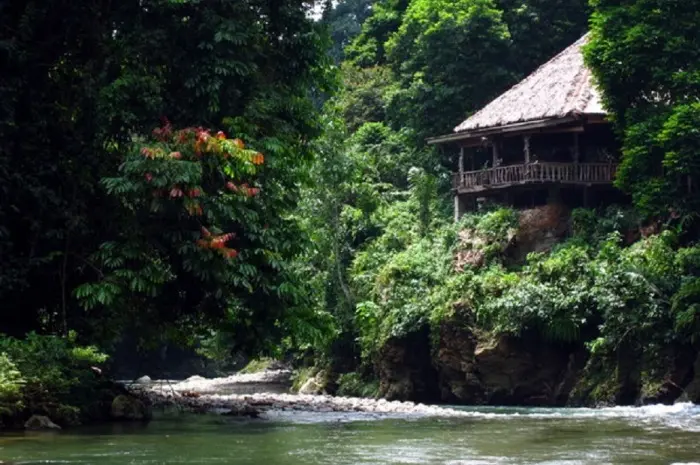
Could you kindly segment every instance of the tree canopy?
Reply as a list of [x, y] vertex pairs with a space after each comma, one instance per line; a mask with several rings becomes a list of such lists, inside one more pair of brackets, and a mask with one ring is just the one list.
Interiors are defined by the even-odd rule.
[[346, 47], [360, 34], [363, 25], [368, 16], [372, 13], [372, 8], [377, 0], [347, 0], [335, 3], [330, 0], [327, 0], [324, 6], [321, 22], [328, 27], [333, 45], [329, 52], [335, 61], [339, 62], [344, 59]]
[[[284, 267], [298, 251], [295, 226], [286, 219], [295, 205], [297, 185], [312, 157], [309, 142], [322, 131], [313, 95], [327, 91], [332, 80], [324, 29], [309, 18], [307, 2], [292, 0], [270, 2], [261, 0], [221, 1], [122, 2], [90, 4], [57, 2], [2, 2], [0, 14], [2, 58], [0, 136], [4, 142], [0, 148], [0, 253], [4, 265], [0, 274], [0, 298], [5, 309], [2, 330], [17, 334], [41, 328], [65, 331], [74, 327], [84, 335], [101, 332], [110, 318], [140, 327], [192, 318], [208, 308], [207, 315], [221, 317], [233, 312], [249, 315], [226, 320], [248, 326], [259, 316], [269, 331], [280, 324], [275, 316], [284, 308]], [[173, 268], [170, 254], [193, 253], [183, 250], [186, 235], [198, 229], [191, 223], [184, 232], [168, 206], [151, 211], [154, 202], [142, 176], [135, 180], [136, 164], [151, 132], [165, 116], [176, 130], [192, 126], [222, 130], [263, 154], [266, 162], [250, 188], [262, 190], [254, 208], [214, 213], [226, 203], [214, 202], [201, 213], [226, 233], [237, 230], [237, 241], [258, 243], [233, 261], [225, 276], [210, 270], [199, 278], [231, 296], [227, 302], [208, 300], [205, 284], [194, 298], [181, 280], [193, 267], [184, 262]], [[128, 319], [123, 305], [110, 305], [105, 293], [92, 295], [91, 305], [109, 313], [82, 309], [76, 289], [85, 284], [108, 280], [124, 263], [118, 285], [153, 298], [156, 292], [130, 273], [146, 265], [142, 258], [162, 268], [151, 278], [183, 286], [180, 304], [177, 291], [169, 291], [166, 300], [144, 304], [157, 307], [156, 317], [135, 305]], [[182, 158], [152, 171], [152, 184], [177, 194], [172, 201], [182, 203], [193, 189], [216, 198], [219, 194], [211, 183], [228, 165], [199, 165]], [[273, 289], [251, 277], [259, 272], [276, 282]], [[164, 150], [186, 154], [186, 150], [173, 146]], [[258, 306], [269, 318], [248, 305]], [[109, 248], [117, 240], [120, 249]]]
[[593, 6], [591, 41], [587, 51], [587, 61], [592, 68], [603, 93], [606, 106], [609, 110], [623, 140], [623, 157], [617, 180], [619, 186], [632, 194], [637, 206], [650, 215], [668, 214], [670, 209], [687, 214], [697, 212], [699, 206], [697, 192], [700, 166], [697, 161], [697, 148], [700, 143], [696, 127], [700, 117], [698, 102], [700, 95], [700, 37], [695, 26], [700, 19], [700, 12], [694, 2], [668, 1], [629, 1], [621, 3], [603, 0], [595, 0]]
[[510, 35], [500, 12], [492, 0], [464, 0], [456, 1], [414, 0], [410, 5], [397, 32], [387, 42], [388, 58], [397, 79], [398, 90], [393, 97], [390, 109], [392, 119], [396, 126], [407, 126], [415, 130], [417, 136], [422, 138], [448, 132], [469, 114], [494, 97], [514, 79], [508, 67], [507, 57], [510, 44]]

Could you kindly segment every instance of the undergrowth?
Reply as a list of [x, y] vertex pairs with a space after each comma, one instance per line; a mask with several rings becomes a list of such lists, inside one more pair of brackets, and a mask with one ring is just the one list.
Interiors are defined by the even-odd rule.
[[249, 374], [261, 372], [267, 370], [275, 360], [268, 358], [261, 358], [252, 360], [243, 368], [238, 372], [241, 374]]
[[338, 379], [338, 386], [337, 395], [351, 397], [374, 398], [378, 396], [379, 390], [379, 383], [375, 380], [369, 380], [362, 377], [361, 374], [355, 372], [351, 372], [340, 375]]
[[90, 367], [103, 363], [107, 357], [92, 346], [81, 346], [76, 343], [76, 336], [72, 334], [65, 338], [56, 336], [46, 336], [30, 333], [23, 339], [17, 339], [5, 336], [0, 336], [0, 419], [4, 426], [15, 426], [33, 414], [47, 415], [57, 423], [65, 425], [78, 424], [99, 414], [97, 404], [100, 400], [100, 381]]
[[[495, 333], [521, 334], [534, 331], [550, 341], [586, 343], [591, 351], [611, 354], [623, 343], [648, 351], [670, 342], [693, 342], [700, 332], [700, 247], [680, 242], [677, 234], [670, 229], [629, 243], [630, 232], [638, 231], [639, 221], [630, 211], [611, 207], [605, 211], [581, 210], [572, 211], [568, 236], [549, 252], [531, 253], [524, 264], [513, 265], [504, 260], [505, 237], [517, 235], [517, 212], [505, 208], [466, 216], [456, 225], [435, 222], [427, 233], [422, 234], [413, 226], [419, 222], [407, 218], [399, 224], [387, 223], [383, 234], [358, 253], [351, 269], [351, 275], [360, 296], [356, 309], [356, 319], [365, 360], [372, 361], [389, 337], [402, 337], [428, 323], [436, 325], [447, 318], [454, 318], [454, 306], [469, 309], [480, 328]], [[472, 230], [469, 237], [479, 237], [487, 258], [478, 265], [455, 269], [454, 256], [459, 243], [458, 232]]]

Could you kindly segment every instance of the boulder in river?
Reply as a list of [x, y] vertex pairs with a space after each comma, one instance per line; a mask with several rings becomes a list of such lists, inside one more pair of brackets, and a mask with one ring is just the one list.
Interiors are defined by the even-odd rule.
[[59, 430], [62, 428], [54, 423], [49, 417], [40, 415], [33, 415], [26, 421], [24, 425], [25, 429], [32, 430]]
[[152, 382], [152, 380], [149, 376], [145, 375], [147, 376], [143, 376], [137, 379], [136, 380], [135, 382], [139, 384], [147, 384]]
[[122, 394], [113, 399], [111, 409], [111, 417], [116, 420], [139, 421], [147, 421], [151, 419], [152, 414], [149, 407], [147, 407], [143, 401], [136, 397]]

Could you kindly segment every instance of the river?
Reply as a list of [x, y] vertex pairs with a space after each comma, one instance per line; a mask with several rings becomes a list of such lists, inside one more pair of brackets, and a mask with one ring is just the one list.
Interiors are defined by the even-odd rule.
[[0, 460], [16, 464], [64, 464], [129, 465], [182, 464], [280, 465], [439, 464], [459, 465], [514, 464], [620, 464], [651, 465], [700, 463], [700, 407], [689, 404], [678, 404], [674, 406], [624, 407], [597, 409], [466, 408], [471, 416], [459, 418], [430, 418], [390, 417], [370, 414], [302, 413], [275, 412], [266, 414], [266, 419], [248, 420], [212, 415], [159, 415], [149, 425], [117, 424], [44, 433], [18, 433], [0, 437]]

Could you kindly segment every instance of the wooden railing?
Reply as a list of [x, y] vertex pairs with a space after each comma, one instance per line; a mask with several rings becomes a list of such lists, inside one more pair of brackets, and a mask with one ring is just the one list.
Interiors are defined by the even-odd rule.
[[465, 172], [461, 174], [455, 173], [453, 179], [453, 187], [462, 192], [476, 192], [490, 189], [530, 183], [596, 184], [610, 184], [614, 179], [617, 165], [608, 163], [539, 163], [535, 163], [503, 166], [485, 170]]

